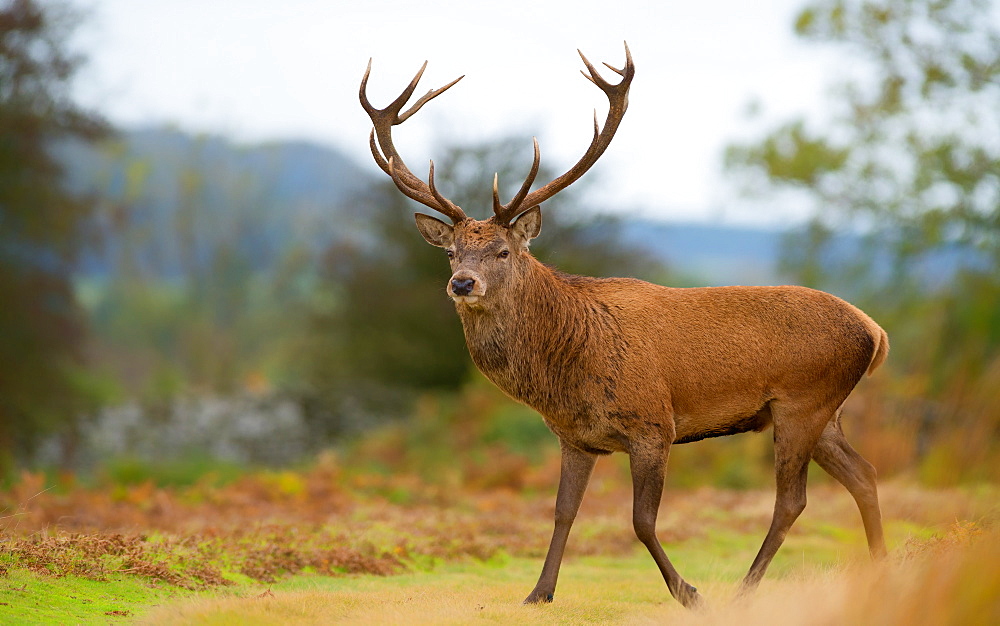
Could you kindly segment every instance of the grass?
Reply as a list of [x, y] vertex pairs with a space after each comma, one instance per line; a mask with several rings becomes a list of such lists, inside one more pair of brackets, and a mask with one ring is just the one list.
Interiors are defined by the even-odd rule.
[[[311, 578], [295, 578], [276, 585], [261, 597], [229, 597], [178, 603], [163, 607], [149, 615], [148, 623], [209, 623], [213, 624], [246, 623], [467, 623], [476, 621], [566, 623], [603, 622], [670, 600], [653, 564], [637, 554], [625, 558], [591, 557], [567, 560], [556, 605], [525, 608], [519, 604], [532, 586], [540, 565], [535, 559], [511, 559], [499, 567], [482, 563], [448, 564], [429, 572], [410, 573], [384, 580]], [[609, 595], [609, 585], [616, 591]]]
[[668, 622], [679, 624], [928, 624], [995, 625], [1000, 617], [1000, 577], [996, 565], [1000, 556], [1000, 534], [993, 533], [961, 545], [937, 546], [918, 556], [905, 551], [884, 563], [813, 561], [819, 555], [806, 545], [792, 546], [776, 561], [778, 571], [767, 578], [755, 595], [742, 601], [735, 598], [738, 582], [728, 565], [691, 550], [670, 550], [682, 560], [694, 558], [703, 564], [692, 569], [704, 578], [698, 584], [709, 605], [698, 613], [685, 610], [669, 596], [650, 558], [638, 551], [630, 556], [569, 558], [564, 565], [554, 604], [524, 607], [519, 603], [533, 582], [540, 564], [535, 560], [513, 559], [498, 567], [483, 563], [451, 564], [430, 572], [410, 573], [388, 579], [295, 577], [255, 594], [179, 601], [160, 607], [146, 616], [146, 624], [302, 624], [325, 623], [450, 624], [489, 623], [547, 624], [646, 624]]
[[[1000, 591], [996, 568], [1000, 491], [994, 486], [930, 490], [902, 482], [881, 485], [887, 539], [893, 554], [889, 563], [876, 569], [869, 564], [858, 512], [849, 495], [836, 484], [812, 484], [809, 505], [779, 552], [758, 595], [736, 608], [729, 601], [765, 535], [773, 503], [773, 490], [667, 489], [660, 512], [659, 535], [676, 567], [711, 602], [708, 613], [688, 614], [670, 597], [650, 557], [638, 545], [630, 528], [631, 492], [618, 464], [600, 464], [573, 530], [554, 605], [528, 608], [520, 605], [537, 578], [551, 531], [555, 464], [549, 459], [520, 470], [517, 490], [505, 484], [486, 488], [476, 474], [466, 483], [432, 483], [406, 472], [389, 475], [351, 472], [329, 457], [302, 471], [256, 471], [225, 483], [209, 480], [168, 487], [150, 482], [47, 488], [45, 476], [26, 474], [8, 492], [0, 492], [0, 623], [104, 623], [137, 620], [153, 623], [467, 623], [471, 621], [534, 623], [648, 623], [668, 619], [680, 623], [760, 623], [769, 612], [809, 618], [812, 607], [830, 623], [858, 622], [851, 610], [877, 611], [875, 590], [890, 598], [906, 593], [934, 606], [921, 608], [950, 622], [955, 615], [973, 621], [994, 615]], [[879, 623], [911, 623], [892, 613]]]
[[145, 614], [160, 605], [191, 597], [193, 592], [175, 586], [159, 584], [145, 578], [134, 576], [119, 576], [102, 582], [77, 576], [53, 577], [45, 576], [22, 569], [13, 569], [0, 582], [0, 624], [106, 624]]

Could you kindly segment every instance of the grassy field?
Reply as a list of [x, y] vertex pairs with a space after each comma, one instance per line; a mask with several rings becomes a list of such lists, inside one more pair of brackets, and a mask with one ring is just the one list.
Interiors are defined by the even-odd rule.
[[[183, 601], [160, 607], [146, 616], [145, 623], [161, 624], [330, 623], [440, 624], [495, 623], [552, 624], [648, 624], [668, 622], [678, 624], [971, 624], [996, 624], [1000, 614], [1000, 583], [995, 572], [1000, 543], [995, 535], [943, 553], [899, 560], [878, 566], [858, 564], [792, 563], [811, 556], [808, 549], [792, 548], [793, 556], [783, 559], [784, 567], [749, 600], [735, 601], [736, 582], [722, 572], [732, 569], [713, 555], [699, 555], [707, 563], [692, 569], [701, 575], [700, 588], [711, 601], [705, 610], [691, 613], [668, 597], [656, 570], [644, 555], [571, 559], [566, 563], [556, 603], [544, 606], [522, 606], [517, 602], [537, 572], [538, 562], [519, 558], [500, 564], [451, 565], [434, 572], [407, 574], [385, 580], [312, 578], [294, 578], [258, 594]], [[676, 551], [693, 560], [700, 557], [687, 550]]]
[[677, 623], [1000, 623], [1000, 489], [990, 486], [930, 490], [905, 482], [887, 482], [881, 489], [891, 556], [885, 564], [869, 564], [858, 513], [847, 492], [821, 480], [810, 487], [810, 502], [774, 562], [758, 594], [746, 602], [733, 603], [734, 592], [766, 532], [773, 502], [772, 490], [668, 489], [660, 512], [659, 535], [676, 567], [708, 599], [708, 610], [691, 614], [671, 599], [650, 558], [633, 537], [630, 522], [630, 491], [621, 463], [600, 463], [571, 537], [554, 604], [540, 607], [520, 606], [538, 576], [550, 533], [557, 459], [547, 458], [522, 470], [516, 487], [424, 480], [417, 474], [350, 473], [331, 455], [300, 471], [258, 471], [225, 480], [209, 474], [187, 486], [160, 486], [151, 480], [80, 485], [71, 478], [27, 474], [0, 497], [0, 623], [105, 623], [139, 621], [150, 623], [467, 623], [472, 621], [534, 623], [645, 623], [669, 619]]

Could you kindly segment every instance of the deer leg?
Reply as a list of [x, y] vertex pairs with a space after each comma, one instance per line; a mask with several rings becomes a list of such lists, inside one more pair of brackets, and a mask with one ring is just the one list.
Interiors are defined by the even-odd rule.
[[798, 415], [786, 415], [786, 420], [790, 418], [795, 422], [787, 423], [776, 414], [774, 424], [776, 487], [776, 500], [770, 528], [760, 549], [741, 585], [740, 595], [744, 595], [755, 589], [764, 575], [775, 554], [782, 544], [789, 529], [804, 509], [807, 501], [806, 491], [808, 465], [821, 428], [808, 429], [809, 424], [825, 424], [827, 420], [820, 422], [811, 419], [797, 420]]
[[561, 441], [561, 471], [555, 509], [554, 530], [540, 577], [534, 589], [524, 601], [525, 604], [534, 603], [549, 602], [553, 600], [557, 579], [569, 532], [577, 514], [596, 461], [596, 455], [584, 452]]
[[873, 559], [879, 559], [887, 555], [885, 544], [878, 498], [875, 468], [851, 447], [843, 433], [838, 416], [828, 423], [821, 436], [811, 457], [828, 473], [848, 489], [855, 500], [861, 514], [870, 553]]
[[639, 447], [633, 441], [633, 448], [630, 452], [630, 466], [633, 484], [633, 526], [638, 539], [645, 545], [656, 563], [672, 596], [687, 608], [696, 608], [702, 605], [702, 599], [695, 588], [683, 580], [666, 555], [655, 533], [656, 520], [663, 490], [664, 478], [670, 443], [666, 441], [657, 441], [656, 445]]

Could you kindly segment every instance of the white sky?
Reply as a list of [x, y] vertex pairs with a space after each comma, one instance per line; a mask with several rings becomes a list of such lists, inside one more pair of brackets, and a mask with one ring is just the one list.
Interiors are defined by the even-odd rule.
[[[538, 132], [543, 160], [565, 170], [581, 155], [589, 141], [594, 107], [603, 123], [606, 97], [578, 73], [583, 66], [575, 51], [579, 47], [596, 66], [603, 60], [620, 67], [624, 62], [623, 39], [628, 41], [637, 67], [628, 113], [608, 151], [592, 171], [600, 178], [594, 189], [608, 210], [642, 207], [645, 215], [682, 220], [775, 223], [789, 217], [744, 208], [721, 178], [722, 146], [741, 132], [747, 103], [758, 99], [770, 117], [818, 109], [833, 66], [829, 54], [797, 42], [790, 31], [794, 15], [806, 0], [554, 1], [532, 0], [407, 2], [392, 0], [74, 0], [91, 12], [77, 39], [90, 60], [77, 85], [78, 98], [121, 126], [173, 124], [187, 130], [221, 133], [240, 141], [300, 138], [339, 147], [376, 173], [367, 145], [370, 122], [358, 103], [357, 89], [369, 57], [374, 59], [368, 94], [375, 106], [383, 107], [400, 92], [425, 59], [430, 61], [417, 95], [465, 74], [465, 79], [395, 131], [396, 145], [412, 169], [422, 171], [437, 137], [476, 140], [511, 130], [524, 132], [525, 172], [531, 163], [531, 134]], [[471, 213], [484, 217], [489, 208], [466, 207]]]

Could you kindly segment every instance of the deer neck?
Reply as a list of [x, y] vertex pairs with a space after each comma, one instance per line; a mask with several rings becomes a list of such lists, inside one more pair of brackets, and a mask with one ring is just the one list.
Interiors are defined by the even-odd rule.
[[601, 327], [599, 309], [574, 282], [576, 277], [559, 274], [531, 257], [524, 275], [506, 287], [505, 291], [488, 306], [477, 308], [459, 305], [458, 310], [471, 356], [479, 369], [509, 395], [531, 404], [532, 389], [544, 388], [542, 379], [562, 376], [573, 368], [573, 362], [586, 355], [590, 343], [599, 339], [593, 329]]

